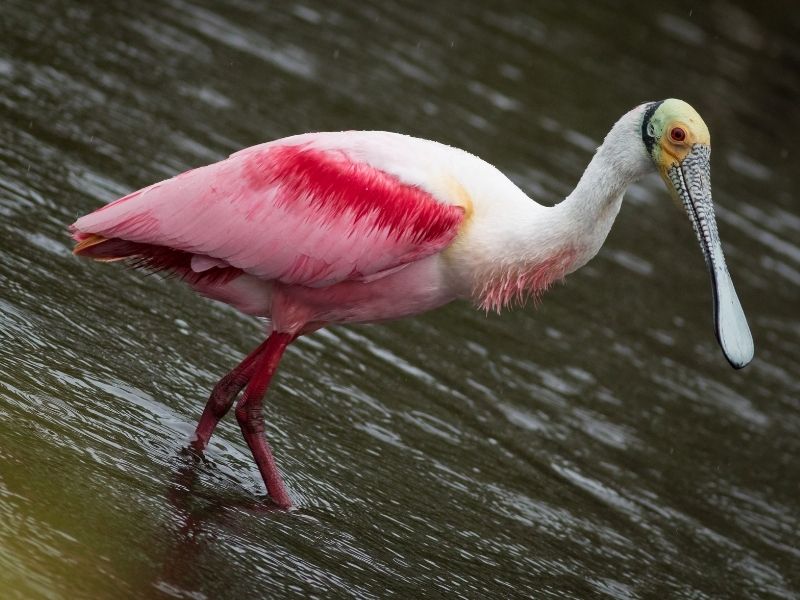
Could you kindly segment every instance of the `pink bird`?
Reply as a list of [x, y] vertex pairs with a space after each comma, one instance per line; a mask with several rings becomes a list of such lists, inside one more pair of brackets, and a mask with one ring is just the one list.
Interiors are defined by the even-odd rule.
[[717, 339], [730, 363], [739, 369], [753, 358], [752, 337], [726, 268], [714, 217], [709, 176], [710, 136], [700, 116], [687, 103], [673, 99], [643, 104], [628, 112], [614, 125], [570, 196], [552, 208], [537, 204], [493, 166], [467, 152], [434, 142], [387, 132], [310, 133], [247, 148], [218, 163], [192, 170], [128, 195], [77, 220], [72, 226], [76, 254], [102, 261], [129, 259], [134, 266], [175, 273], [200, 294], [232, 305], [244, 313], [269, 319], [266, 339], [215, 386], [197, 425], [192, 447], [202, 452], [216, 425], [244, 388], [234, 412], [272, 500], [284, 508], [292, 504], [263, 432], [262, 399], [289, 342], [327, 325], [384, 321], [418, 314], [464, 298], [487, 311], [497, 311], [540, 292], [589, 261], [599, 250], [617, 214], [627, 186], [644, 175], [657, 169], [677, 200], [684, 204], [699, 240], [712, 279]]

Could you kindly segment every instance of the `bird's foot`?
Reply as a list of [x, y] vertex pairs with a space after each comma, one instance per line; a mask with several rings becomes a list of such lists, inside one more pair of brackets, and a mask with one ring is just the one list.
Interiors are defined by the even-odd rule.
[[182, 447], [180, 453], [185, 456], [189, 456], [196, 461], [201, 461], [205, 464], [209, 464], [210, 460], [205, 456], [204, 451], [207, 445], [196, 439], [192, 439], [187, 446]]

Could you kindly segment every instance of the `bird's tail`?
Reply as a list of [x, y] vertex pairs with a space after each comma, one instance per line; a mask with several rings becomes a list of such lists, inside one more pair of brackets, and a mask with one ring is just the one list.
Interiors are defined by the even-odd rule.
[[74, 237], [76, 244], [72, 251], [74, 255], [85, 257], [104, 262], [111, 262], [120, 260], [135, 255], [134, 249], [130, 248], [131, 242], [126, 241], [113, 238], [109, 239], [96, 234], [75, 233]]
[[107, 238], [97, 234], [74, 231], [72, 236], [77, 241], [72, 254], [102, 262], [113, 262], [127, 259], [130, 266], [156, 272], [162, 272], [177, 276], [191, 284], [209, 283], [224, 283], [238, 277], [242, 271], [219, 260], [220, 265], [206, 266], [201, 269], [193, 268], [193, 258], [197, 259], [199, 255], [165, 246], [137, 242], [116, 238]]

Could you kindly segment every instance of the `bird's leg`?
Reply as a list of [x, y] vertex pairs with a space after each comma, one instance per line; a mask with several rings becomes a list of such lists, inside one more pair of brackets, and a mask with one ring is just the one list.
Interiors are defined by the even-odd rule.
[[267, 340], [254, 350], [237, 366], [216, 384], [204, 409], [195, 431], [195, 436], [191, 443], [192, 448], [200, 452], [204, 450], [218, 422], [228, 411], [232, 405], [235, 398], [248, 382], [253, 374], [255, 365], [259, 357], [264, 351], [267, 345]]
[[264, 434], [264, 424], [262, 412], [262, 401], [269, 383], [288, 344], [295, 338], [295, 334], [273, 332], [265, 342], [263, 353], [259, 353], [246, 389], [236, 406], [235, 413], [245, 439], [250, 448], [266, 486], [269, 495], [275, 503], [282, 507], [289, 508], [292, 504], [281, 477]]

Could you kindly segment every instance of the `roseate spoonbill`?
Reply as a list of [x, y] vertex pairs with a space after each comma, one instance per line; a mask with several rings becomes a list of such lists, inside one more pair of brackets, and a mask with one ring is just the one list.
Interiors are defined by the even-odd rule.
[[484, 310], [496, 310], [521, 301], [582, 266], [598, 252], [618, 212], [628, 185], [656, 168], [675, 199], [684, 205], [698, 238], [711, 277], [716, 336], [728, 361], [736, 368], [744, 367], [754, 355], [752, 336], [726, 267], [713, 211], [710, 181], [710, 137], [706, 124], [691, 106], [677, 98], [641, 104], [626, 114], [611, 128], [574, 190], [563, 202], [549, 208], [535, 203], [496, 168], [471, 154], [439, 143], [388, 132], [360, 131], [303, 134], [259, 145], [235, 153], [227, 159], [146, 187], [78, 219], [72, 226], [76, 254], [101, 261], [130, 260], [134, 266], [175, 273], [200, 294], [232, 305], [244, 313], [269, 318], [268, 338], [216, 385], [200, 418], [192, 445], [202, 452], [217, 423], [244, 388], [234, 412], [273, 502], [286, 507], [292, 505], [263, 433], [262, 399], [287, 345], [301, 335], [331, 324], [375, 322], [414, 315], [459, 299], [468, 299]]

